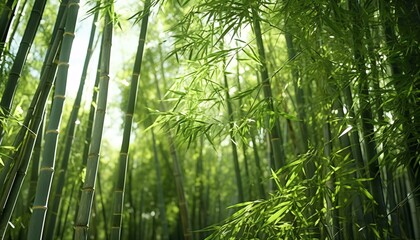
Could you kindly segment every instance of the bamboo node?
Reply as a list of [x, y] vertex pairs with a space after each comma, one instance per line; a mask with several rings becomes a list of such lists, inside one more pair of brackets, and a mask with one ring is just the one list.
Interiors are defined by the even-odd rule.
[[47, 129], [46, 134], [48, 134], [52, 133], [59, 134], [59, 130], [55, 129], [50, 129], [52, 130], [48, 130]]
[[57, 94], [53, 97], [55, 98], [59, 98], [64, 99], [67, 97], [65, 95], [61, 95]]
[[91, 157], [99, 157], [99, 154], [95, 153], [89, 153], [88, 155], [89, 159]]
[[79, 7], [80, 6], [78, 2], [72, 2], [70, 3], [69, 3], [67, 7], [70, 8], [71, 6], [75, 6]]
[[127, 156], [129, 154], [125, 152], [120, 152], [120, 156]]
[[69, 63], [68, 62], [58, 61], [57, 62], [57, 66], [66, 65], [64, 66], [69, 66]]
[[33, 210], [38, 209], [45, 210], [48, 208], [45, 206], [38, 205], [40, 206], [33, 206], [32, 208]]
[[133, 114], [129, 113], [126, 113], [125, 116], [128, 117], [133, 117]]
[[64, 31], [63, 36], [68, 35], [72, 37], [76, 36], [75, 35], [74, 32], [65, 32]]
[[47, 171], [54, 172], [54, 168], [50, 167], [42, 167], [41, 169], [40, 167], [40, 172], [43, 171]]
[[82, 189], [85, 191], [90, 192], [94, 192], [94, 188], [92, 187], [86, 187]]

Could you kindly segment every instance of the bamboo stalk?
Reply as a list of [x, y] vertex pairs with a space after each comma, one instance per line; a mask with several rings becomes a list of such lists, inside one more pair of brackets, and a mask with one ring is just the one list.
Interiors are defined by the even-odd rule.
[[45, 135], [45, 142], [42, 162], [41, 164], [35, 199], [32, 209], [33, 211], [30, 221], [29, 228], [28, 237], [32, 239], [38, 239], [42, 238], [50, 193], [55, 166], [56, 156], [56, 152], [58, 141], [58, 137], [64, 104], [66, 92], [67, 77], [68, 73], [70, 55], [74, 38], [74, 34], [79, 8], [79, 0], [69, 0], [65, 31], [63, 34], [63, 38], [57, 72], [57, 78], [55, 84], [55, 90], [50, 117]]
[[[267, 101], [268, 110], [274, 113], [275, 111], [273, 103], [273, 98], [268, 68], [266, 61], [263, 39], [262, 38], [262, 33], [260, 25], [260, 21], [257, 9], [259, 7], [254, 5], [255, 6], [251, 6], [253, 24], [255, 37], [257, 45], [259, 61], [260, 61], [259, 65], [260, 69], [259, 72], [261, 76], [262, 86], [265, 100]], [[271, 146], [272, 151], [272, 155], [274, 159], [274, 169], [278, 169], [285, 165], [286, 161], [286, 158], [283, 146], [283, 140], [280, 125], [277, 117], [274, 121], [272, 129], [269, 130], [269, 139]]]
[[91, 27], [91, 31], [88, 46], [81, 77], [77, 93], [70, 116], [67, 123], [67, 127], [66, 138], [65, 138], [63, 154], [59, 169], [55, 178], [57, 183], [55, 189], [52, 194], [54, 194], [53, 202], [52, 202], [48, 216], [49, 216], [47, 223], [47, 228], [45, 232], [45, 238], [49, 239], [53, 239], [55, 235], [56, 227], [55, 229], [57, 215], [60, 207], [67, 169], [70, 158], [73, 142], [75, 135], [76, 122], [78, 115], [82, 99], [84, 87], [90, 60], [93, 52], [93, 46], [96, 30], [96, 22], [98, 18], [99, 12], [97, 11], [94, 15]]
[[[102, 50], [103, 54], [102, 58], [100, 59], [101, 65], [100, 69], [101, 75], [99, 86], [99, 90], [98, 101], [95, 118], [93, 126], [92, 140], [87, 161], [86, 172], [80, 200], [79, 207], [75, 223], [74, 232], [74, 239], [88, 239], [89, 234], [88, 234], [90, 218], [92, 207], [99, 163], [99, 157], [102, 138], [105, 115], [107, 105], [108, 87], [110, 77], [109, 74], [111, 51], [113, 28], [110, 9], [105, 9], [104, 25]], [[109, 7], [112, 7], [112, 3], [109, 0], [105, 3], [110, 4]]]
[[[17, 151], [7, 164], [7, 169], [3, 169], [0, 176], [3, 184], [1, 189], [0, 210], [0, 236], [4, 238], [11, 216], [16, 205], [17, 197], [20, 191], [29, 165], [35, 142], [45, 111], [46, 102], [48, 98], [55, 76], [57, 65], [54, 61], [56, 57], [58, 48], [62, 38], [62, 34], [64, 30], [64, 14], [57, 17], [59, 24], [58, 31], [51, 41], [50, 50], [44, 63], [45, 69], [42, 74], [40, 83], [31, 102], [29, 109], [25, 117], [24, 123], [17, 135], [14, 142]], [[66, 0], [61, 3], [64, 4]]]
[[132, 124], [134, 112], [137, 100], [137, 94], [138, 90], [139, 78], [141, 71], [144, 50], [150, 10], [150, 0], [146, 0], [144, 3], [144, 14], [142, 20], [141, 28], [138, 41], [138, 46], [134, 65], [132, 75], [130, 88], [129, 99], [126, 110], [124, 123], [123, 136], [120, 152], [120, 156], [118, 166], [118, 178], [116, 186], [115, 186], [113, 202], [113, 213], [111, 229], [111, 239], [121, 239], [122, 218], [124, 202], [124, 194], [125, 190], [128, 161], [128, 157]]
[[[13, 102], [13, 101], [19, 81], [22, 70], [25, 64], [26, 60], [28, 54], [35, 37], [46, 4], [46, 0], [35, 0], [32, 11], [26, 28], [21, 42], [10, 72], [6, 86], [3, 93], [2, 98], [0, 102], [0, 117], [7, 119], [9, 117]], [[2, 141], [4, 134], [3, 124], [0, 124], [0, 145]]]

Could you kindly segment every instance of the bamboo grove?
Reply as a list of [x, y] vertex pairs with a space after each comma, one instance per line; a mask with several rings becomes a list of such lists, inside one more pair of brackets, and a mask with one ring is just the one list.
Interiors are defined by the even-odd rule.
[[[124, 1], [102, 0], [91, 1], [1, 0], [0, 6], [0, 239], [345, 239], [420, 239], [420, 16], [418, 2], [403, 0], [323, 0], [301, 1], [230, 0]], [[76, 90], [74, 96], [68, 93], [72, 87]]]

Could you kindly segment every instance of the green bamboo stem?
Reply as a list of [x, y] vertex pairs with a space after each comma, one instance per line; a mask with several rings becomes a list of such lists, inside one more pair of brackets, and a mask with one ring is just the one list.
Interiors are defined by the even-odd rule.
[[177, 152], [175, 145], [175, 142], [171, 134], [169, 134], [168, 139], [170, 147], [170, 153], [172, 157], [173, 161], [173, 174], [175, 179], [175, 183], [177, 192], [178, 202], [180, 210], [180, 215], [183, 234], [185, 240], [189, 240], [193, 239], [191, 231], [188, 213], [188, 209], [187, 202], [185, 197], [185, 193], [184, 186], [182, 178], [182, 172]]
[[[128, 194], [127, 201], [130, 207], [131, 211], [131, 212], [128, 225], [128, 239], [137, 239], [138, 225], [138, 210], [134, 193], [136, 189], [133, 185], [134, 180], [133, 175], [134, 177], [133, 171], [129, 171], [128, 173], [127, 180], [127, 189], [129, 189], [130, 190]], [[135, 169], [133, 161], [128, 160], [131, 165], [130, 168]]]
[[[12, 106], [13, 100], [19, 81], [22, 70], [25, 64], [26, 60], [28, 54], [35, 37], [46, 3], [46, 0], [35, 0], [29, 19], [28, 24], [23, 35], [19, 48], [12, 66], [0, 103], [0, 117], [6, 119], [9, 117]], [[4, 125], [0, 124], [0, 145], [3, 139], [4, 133], [3, 126]]]
[[[74, 229], [74, 239], [87, 239], [89, 234], [88, 234], [90, 218], [91, 213], [99, 163], [99, 156], [104, 124], [108, 92], [109, 74], [111, 51], [113, 28], [110, 9], [105, 9], [104, 25], [102, 50], [103, 54], [102, 58], [100, 59], [101, 65], [100, 69], [101, 75], [99, 86], [99, 91], [98, 100], [95, 118], [93, 125], [92, 140], [87, 161], [86, 174], [83, 186]], [[108, 0], [109, 5], [113, 4]]]
[[[233, 161], [236, 180], [238, 196], [238, 202], [244, 202], [245, 199], [243, 189], [241, 173], [239, 163], [239, 159], [237, 149], [235, 136], [233, 135], [234, 121], [233, 114], [233, 110], [230, 97], [228, 81], [226, 73], [224, 71], [223, 76], [225, 91], [226, 101], [228, 113], [229, 125], [229, 132], [231, 143], [232, 155], [232, 159]], [[223, 66], [224, 69], [227, 66]]]
[[[180, 217], [181, 221], [182, 233], [184, 237], [184, 240], [189, 240], [193, 239], [191, 228], [191, 224], [189, 218], [188, 208], [188, 204], [186, 200], [183, 180], [182, 171], [181, 165], [179, 160], [174, 138], [170, 129], [167, 129], [168, 133], [167, 137], [170, 149], [170, 153], [173, 163], [172, 171], [174, 178], [178, 200], [179, 212]], [[162, 99], [161, 94], [158, 83], [158, 78], [155, 78], [155, 85], [158, 99]], [[163, 85], [166, 86], [166, 81], [165, 74], [163, 70], [163, 66], [161, 62], [161, 80], [163, 80]], [[160, 107], [164, 112], [166, 108], [162, 101], [160, 103]], [[151, 61], [154, 60], [150, 57]], [[162, 56], [161, 52], [159, 56]]]
[[[353, 232], [354, 224], [356, 224], [359, 226], [363, 226], [357, 233], [355, 236], [366, 238], [373, 237], [370, 232], [366, 229], [367, 223], [373, 222], [371, 213], [364, 214], [364, 211], [367, 211], [361, 199], [360, 195], [356, 195], [354, 200], [352, 204], [352, 208], [356, 215], [354, 221], [351, 221], [351, 218], [346, 221], [344, 230], [351, 239], [355, 233]], [[357, 160], [354, 155], [354, 148], [351, 143], [351, 138], [349, 132], [345, 132], [339, 139], [340, 148], [343, 149], [343, 156], [349, 156], [349, 158]], [[364, 169], [358, 167], [357, 162], [352, 162], [349, 168], [355, 169], [355, 172], [352, 174], [354, 179], [360, 178], [364, 178]], [[337, 110], [339, 119], [344, 121], [345, 117], [342, 104], [340, 104], [339, 100], [335, 99], [333, 102], [333, 108]], [[349, 215], [349, 210], [344, 213]], [[363, 185], [367, 187], [367, 183]]]
[[59, 171], [57, 172], [56, 181], [57, 183], [55, 188], [53, 201], [50, 208], [48, 221], [47, 222], [47, 228], [45, 232], [45, 239], [52, 239], [55, 234], [56, 228], [55, 228], [57, 216], [62, 198], [62, 194], [64, 187], [67, 168], [75, 135], [76, 123], [81, 103], [88, 69], [91, 56], [93, 52], [93, 46], [96, 30], [96, 22], [98, 18], [99, 12], [97, 11], [94, 15], [91, 27], [91, 31], [85, 59], [80, 82], [77, 93], [70, 116], [67, 123], [67, 128], [62, 159], [60, 163]]
[[[22, 145], [19, 149], [14, 158], [16, 162], [11, 171], [11, 177], [9, 177], [5, 185], [8, 187], [2, 194], [1, 205], [2, 209], [0, 217], [0, 237], [3, 239], [6, 233], [11, 216], [16, 206], [17, 199], [23, 184], [29, 165], [35, 142], [45, 111], [45, 102], [48, 97], [51, 86], [47, 85], [46, 89], [41, 93], [40, 100], [42, 106], [38, 106], [35, 111], [34, 119], [29, 126], [27, 137], [24, 139]], [[54, 71], [49, 72], [48, 78], [54, 79], [55, 69], [53, 67]]]
[[365, 64], [365, 57], [363, 52], [365, 52], [363, 38], [363, 29], [365, 24], [364, 19], [364, 15], [362, 7], [356, 0], [349, 0], [349, 8], [353, 13], [352, 17], [353, 23], [352, 28], [353, 48], [353, 52], [355, 64], [358, 71], [359, 96], [360, 109], [361, 113], [362, 133], [363, 144], [364, 144], [369, 175], [372, 179], [372, 194], [375, 200], [378, 205], [375, 205], [376, 211], [379, 236], [385, 238], [388, 234], [388, 229], [386, 217], [386, 207], [383, 190], [381, 175], [379, 168], [379, 162], [377, 158], [376, 143], [374, 139], [374, 127], [372, 123], [373, 119], [369, 99], [369, 87]]
[[[303, 88], [302, 83], [302, 79], [299, 72], [298, 68], [296, 66], [292, 66], [291, 72], [292, 74], [292, 78], [295, 94], [297, 111], [299, 119], [299, 125], [301, 141], [300, 152], [301, 153], [307, 152], [309, 142], [307, 125], [306, 123], [307, 119], [305, 109], [305, 102]], [[285, 34], [288, 56], [289, 61], [293, 61], [297, 56], [295, 47], [294, 45], [292, 36], [288, 30]], [[313, 176], [314, 166], [311, 166], [309, 177]]]
[[[260, 61], [259, 65], [260, 69], [259, 72], [261, 76], [262, 86], [265, 100], [267, 101], [268, 110], [273, 113], [277, 111], [274, 108], [270, 79], [268, 71], [268, 67], [266, 61], [264, 46], [260, 24], [260, 18], [257, 10], [259, 6], [251, 6], [254, 33], [257, 45], [259, 61]], [[274, 121], [272, 129], [269, 130], [269, 139], [271, 144], [271, 148], [273, 152], [274, 164], [274, 169], [278, 169], [285, 165], [286, 161], [286, 158], [283, 146], [283, 142], [279, 120], [276, 118]]]
[[39, 168], [41, 160], [42, 148], [43, 137], [44, 125], [45, 120], [43, 120], [41, 124], [39, 133], [38, 133], [34, 148], [30, 177], [30, 181], [28, 195], [28, 203], [27, 208], [30, 209], [35, 198], [37, 182], [38, 182]]
[[68, 9], [65, 31], [63, 35], [63, 40], [58, 65], [54, 96], [50, 117], [45, 135], [45, 142], [43, 155], [34, 203], [32, 208], [33, 212], [30, 220], [28, 236], [29, 239], [38, 239], [42, 238], [50, 193], [55, 166], [58, 137], [64, 104], [66, 91], [66, 87], [70, 57], [79, 7], [79, 0], [69, 0]]
[[3, 184], [1, 189], [0, 208], [0, 235], [2, 238], [5, 236], [11, 216], [16, 205], [17, 197], [19, 193], [29, 165], [35, 142], [44, 114], [46, 104], [55, 76], [57, 65], [53, 62], [57, 54], [57, 50], [63, 36], [62, 35], [64, 27], [64, 14], [59, 22], [60, 22], [57, 34], [53, 38], [48, 55], [44, 64], [45, 66], [41, 79], [24, 120], [24, 123], [17, 135], [15, 139], [14, 144], [17, 150], [16, 154], [9, 160], [13, 164], [8, 164], [8, 169], [2, 172], [0, 177]]
[[[264, 180], [264, 175], [263, 171], [261, 167], [261, 162], [258, 151], [257, 144], [255, 140], [255, 136], [252, 134], [250, 134], [251, 141], [253, 150], [254, 161], [256, 170], [257, 177], [256, 182], [257, 180], [258, 196], [261, 198], [265, 198], [265, 190], [263, 182]], [[236, 84], [238, 89], [238, 93], [242, 91], [241, 87], [240, 74], [240, 60], [238, 52], [236, 54], [236, 59], [237, 63], [236, 68]], [[241, 98], [237, 101], [239, 101], [239, 110], [240, 118], [244, 117], [243, 116], [243, 114], [242, 105], [243, 105], [242, 98]], [[243, 145], [243, 149], [244, 157], [246, 156], [246, 151], [247, 145], [244, 141]]]
[[[166, 215], [167, 217], [165, 206], [164, 188], [163, 187], [162, 180], [161, 167], [158, 154], [158, 148], [155, 134], [153, 128], [151, 128], [152, 142], [155, 167], [157, 182], [157, 189], [158, 207], [160, 212], [160, 216], [162, 227], [162, 239], [169, 239], [168, 221]], [[160, 98], [160, 91], [157, 79], [158, 79], [157, 73], [156, 69], [153, 73], [155, 87]], [[165, 75], [162, 70], [163, 66], [161, 61], [160, 66], [160, 70], [161, 76], [163, 81], [165, 81]], [[146, 54], [146, 56], [150, 56], [148, 59], [153, 67], [155, 64], [150, 54]], [[162, 60], [162, 56], [161, 49], [159, 49], [159, 55]], [[152, 123], [150, 121], [146, 127], [150, 126]], [[160, 107], [164, 107], [162, 103]]]
[[0, 57], [1, 59], [2, 55], [6, 42], [8, 32], [17, 7], [17, 3], [15, 3], [15, 0], [8, 0], [4, 7], [2, 12], [0, 16]]
[[161, 168], [159, 160], [157, 147], [156, 140], [154, 132], [152, 127], [151, 131], [152, 137], [153, 150], [156, 175], [157, 185], [158, 209], [159, 207], [160, 218], [162, 226], [162, 239], [164, 240], [168, 240], [169, 238], [168, 221], [167, 221], [165, 205], [163, 188], [161, 172]]
[[[327, 194], [324, 198], [327, 203], [329, 211], [327, 213], [327, 222], [326, 226], [328, 230], [330, 236], [337, 236], [333, 239], [342, 239], [343, 237], [342, 231], [339, 231], [340, 227], [339, 220], [340, 215], [337, 206], [337, 197], [334, 202], [333, 199]], [[324, 175], [327, 175], [327, 171], [329, 171], [329, 165], [333, 166], [335, 165], [333, 161], [332, 155], [333, 147], [333, 141], [331, 136], [331, 132], [330, 119], [326, 119], [323, 127], [324, 149], [324, 156], [328, 159], [327, 166], [324, 167], [325, 171]], [[331, 192], [335, 192], [336, 186], [335, 187], [336, 179], [335, 174], [332, 174], [331, 178], [326, 184], [328, 188]], [[328, 112], [331, 109], [327, 109]], [[327, 236], [322, 236], [325, 237]]]
[[[395, 117], [402, 126], [402, 133], [405, 137], [403, 142], [405, 150], [402, 162], [408, 162], [407, 170], [410, 176], [410, 179], [414, 187], [420, 186], [420, 164], [418, 160], [418, 156], [420, 152], [420, 145], [418, 140], [419, 132], [418, 127], [420, 118], [418, 112], [419, 107], [418, 99], [420, 99], [420, 81], [414, 76], [418, 76], [418, 64], [420, 57], [419, 49], [415, 47], [413, 49], [410, 45], [415, 43], [414, 39], [418, 39], [420, 35], [420, 31], [418, 30], [417, 26], [420, 21], [418, 15], [418, 3], [407, 1], [379, 1], [379, 11], [382, 22], [386, 45], [389, 50], [387, 56], [391, 77], [395, 92], [398, 96], [397, 101], [399, 103], [394, 111]], [[415, 194], [417, 212], [420, 212], [420, 198], [419, 194]], [[411, 92], [414, 94], [405, 95], [406, 92]]]
[[[0, 58], [3, 58], [2, 65], [0, 69], [4, 69], [5, 60], [6, 54], [3, 54], [5, 50], [7, 53], [10, 49], [11, 44], [17, 31], [21, 18], [24, 14], [23, 11], [24, 13], [25, 8], [27, 5], [28, 0], [23, 0], [25, 1], [16, 4], [17, 10], [17, 15], [13, 22], [14, 24], [8, 28], [11, 28], [11, 32], [6, 37], [4, 45], [0, 46], [0, 48], [4, 48], [0, 50], [2, 55], [1, 54]], [[4, 83], [1, 79], [0, 84]]]
[[138, 84], [141, 71], [144, 50], [150, 9], [150, 0], [146, 0], [144, 4], [144, 14], [142, 20], [141, 28], [139, 36], [136, 56], [132, 74], [131, 81], [128, 105], [127, 106], [124, 123], [123, 136], [118, 167], [118, 178], [116, 186], [115, 186], [113, 202], [113, 212], [111, 234], [111, 239], [121, 239], [122, 218], [124, 201], [124, 195], [126, 180], [128, 161], [128, 154], [130, 143], [131, 130], [132, 126], [134, 112], [137, 100]]
[[[106, 196], [103, 194], [102, 179], [101, 172], [102, 171], [98, 170], [97, 177], [97, 192], [94, 196], [94, 207], [95, 205], [94, 213], [91, 215], [94, 215], [93, 222], [98, 221], [100, 213], [103, 219], [104, 226], [105, 240], [106, 240], [110, 239], [108, 237], [110, 234], [108, 226], [106, 223], [108, 223], [107, 211], [108, 209], [106, 204], [105, 201]], [[91, 236], [95, 236], [96, 233], [97, 235], [97, 229], [95, 224], [92, 225], [94, 226], [90, 231]], [[101, 210], [99, 210], [98, 205], [99, 204], [100, 204]], [[99, 197], [99, 200], [95, 200], [98, 199]]]
[[[101, 65], [101, 61], [98, 61], [96, 70], [97, 69], [91, 100], [89, 114], [88, 114], [86, 130], [84, 138], [85, 139], [84, 144], [82, 157], [82, 161], [78, 170], [81, 171], [86, 168], [88, 157], [89, 159], [89, 154], [92, 137], [94, 118], [95, 118], [98, 94], [99, 85], [101, 77], [101, 73], [100, 69]], [[81, 197], [82, 191], [78, 191], [78, 195], [76, 197], [76, 213], [79, 211], [79, 206], [78, 202], [80, 201]], [[99, 53], [99, 59], [103, 59], [103, 48], [101, 47]], [[80, 188], [83, 188], [83, 182], [84, 181], [80, 180]], [[78, 214], [75, 214], [73, 222], [75, 222]], [[101, 41], [101, 45], [103, 45], [104, 38], [102, 36]]]
[[[199, 156], [197, 157], [196, 164], [195, 174], [194, 189], [193, 198], [191, 220], [192, 218], [192, 229], [200, 229], [201, 225], [200, 218], [201, 217], [197, 216], [200, 210], [198, 206], [197, 207], [198, 203], [202, 197], [201, 195], [203, 191], [202, 192], [203, 186], [203, 137], [200, 137], [200, 145], [198, 146]], [[193, 234], [195, 239], [201, 239], [199, 236], [200, 232], [196, 232]]]
[[[62, 35], [64, 28], [65, 18], [63, 18], [64, 14], [62, 14], [57, 16], [58, 21], [60, 26], [58, 31], [56, 35], [52, 38], [50, 46], [46, 57], [44, 63], [43, 68], [46, 70], [42, 72], [41, 77], [41, 81], [37, 88], [26, 115], [21, 128], [15, 138], [13, 145], [15, 149], [18, 149], [27, 133], [29, 129], [25, 126], [29, 126], [37, 107], [41, 108], [45, 103], [48, 96], [42, 97], [43, 91], [48, 91], [51, 87], [54, 77], [51, 78], [51, 74], [53, 71], [55, 75], [56, 64], [53, 64], [59, 45], [62, 39]], [[7, 192], [7, 188], [4, 184], [6, 180], [7, 176], [10, 176], [10, 170], [14, 162], [12, 158], [6, 158], [4, 167], [0, 173], [0, 192]], [[0, 200], [0, 206], [2, 206], [3, 201]], [[62, 4], [66, 2], [67, 1], [63, 1]]]

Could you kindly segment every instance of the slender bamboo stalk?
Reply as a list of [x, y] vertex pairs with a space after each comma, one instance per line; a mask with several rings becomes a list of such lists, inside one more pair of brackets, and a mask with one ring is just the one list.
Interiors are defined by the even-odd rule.
[[118, 167], [118, 178], [116, 186], [115, 185], [113, 204], [113, 212], [111, 234], [111, 239], [121, 239], [122, 218], [124, 201], [124, 192], [125, 190], [128, 161], [128, 155], [133, 117], [137, 99], [138, 86], [141, 70], [147, 30], [150, 10], [150, 0], [146, 0], [144, 4], [144, 14], [142, 20], [141, 28], [138, 41], [138, 45], [131, 81], [128, 105], [127, 106], [125, 117], [122, 142]]
[[[89, 155], [86, 168], [86, 174], [84, 182], [75, 224], [74, 235], [74, 239], [87, 239], [91, 212], [92, 208], [95, 186], [99, 163], [99, 157], [106, 109], [107, 101], [109, 77], [109, 73], [112, 39], [113, 27], [111, 19], [111, 13], [110, 9], [105, 9], [104, 27], [103, 36], [103, 42], [102, 47], [103, 55], [100, 60], [101, 64], [101, 77], [99, 85], [99, 93], [95, 119], [93, 126], [92, 141], [90, 146]], [[106, 3], [112, 7], [112, 2], [108, 0]]]
[[[255, 164], [257, 179], [251, 179], [257, 182], [258, 194], [259, 198], [265, 198], [265, 190], [263, 182], [264, 180], [264, 175], [263, 171], [261, 167], [261, 161], [259, 156], [257, 144], [255, 140], [255, 136], [252, 132], [250, 135], [251, 140], [254, 159], [253, 159]], [[237, 60], [236, 69], [236, 84], [237, 88], [240, 93], [242, 91], [240, 77], [240, 60], [238, 52], [236, 52], [236, 62]], [[243, 116], [243, 114], [242, 105], [243, 105], [242, 98], [238, 99], [239, 105], [239, 110], [240, 118], [244, 117]], [[243, 142], [243, 148], [244, 158], [246, 157], [246, 153], [247, 143]]]
[[[79, 168], [79, 172], [86, 168], [88, 157], [89, 159], [89, 154], [92, 137], [94, 118], [95, 118], [98, 94], [99, 85], [101, 77], [101, 73], [100, 69], [101, 65], [101, 61], [99, 60], [97, 64], [97, 70], [91, 100], [89, 114], [87, 119], [87, 123], [86, 130], [84, 138], [85, 139], [84, 144], [82, 157], [82, 161]], [[76, 197], [76, 203], [80, 202], [82, 191], [78, 191], [78, 195]], [[103, 48], [101, 47], [99, 53], [99, 59], [103, 58]], [[79, 204], [76, 204], [76, 213], [79, 211]], [[80, 183], [80, 188], [83, 188], [83, 182], [81, 179]], [[101, 45], [103, 45], [104, 38], [102, 36], [101, 41]], [[73, 222], [75, 222], [77, 217], [75, 213]]]
[[6, 42], [8, 32], [11, 25], [11, 23], [17, 8], [17, 4], [15, 0], [8, 0], [4, 7], [0, 17], [0, 57], [1, 59], [2, 55]]
[[[17, 10], [17, 15], [13, 22], [14, 24], [8, 28], [11, 28], [11, 32], [6, 37], [4, 45], [0, 46], [0, 48], [4, 49], [0, 49], [2, 56], [1, 54], [0, 58], [3, 58], [2, 64], [0, 69], [4, 69], [5, 60], [6, 54], [2, 54], [6, 51], [6, 52], [10, 50], [11, 44], [17, 31], [21, 18], [24, 14], [24, 12], [28, 2], [28, 0], [23, 0], [23, 2], [19, 2], [16, 4]], [[1, 79], [0, 84], [4, 83]]]
[[[327, 222], [326, 226], [329, 233], [328, 236], [336, 236], [333, 238], [338, 240], [343, 238], [342, 231], [339, 231], [340, 228], [339, 223], [339, 213], [337, 207], [337, 196], [334, 202], [332, 196], [327, 195], [323, 197], [327, 203], [329, 211], [327, 213]], [[333, 145], [330, 126], [329, 119], [327, 119], [323, 127], [324, 149], [324, 153], [325, 157], [329, 160], [326, 164], [334, 166], [331, 155], [333, 149]], [[336, 185], [335, 187], [336, 179], [335, 174], [333, 174], [326, 184], [331, 193], [335, 193]], [[329, 171], [330, 166], [324, 167], [325, 171]], [[324, 175], [328, 175], [325, 172]], [[325, 235], [322, 237], [326, 237]], [[328, 114], [325, 115], [328, 116]]]
[[[172, 170], [174, 178], [176, 189], [178, 201], [180, 220], [181, 218], [180, 224], [181, 222], [182, 232], [185, 240], [189, 240], [193, 239], [191, 228], [191, 224], [189, 219], [188, 206], [186, 199], [182, 174], [182, 170], [174, 140], [172, 133], [170, 129], [167, 129], [168, 133], [167, 137], [169, 144], [170, 152], [173, 162], [173, 166]], [[161, 99], [161, 95], [158, 83], [156, 77], [155, 81], [155, 85], [158, 99]], [[166, 85], [165, 80], [165, 72], [161, 69], [163, 84]], [[165, 112], [165, 107], [162, 101], [160, 103], [160, 108]], [[151, 61], [153, 61], [151, 57]], [[163, 67], [163, 65], [160, 66]]]
[[[242, 181], [241, 173], [239, 163], [239, 159], [237, 149], [235, 136], [233, 134], [234, 123], [233, 112], [230, 95], [229, 92], [229, 86], [227, 76], [225, 72], [224, 71], [223, 76], [225, 91], [226, 101], [228, 113], [229, 125], [229, 132], [231, 143], [232, 155], [232, 159], [234, 164], [234, 168], [236, 180], [238, 195], [238, 202], [242, 202], [245, 200], [244, 195]], [[225, 69], [226, 68], [225, 59], [223, 69]]]
[[[272, 91], [271, 86], [270, 79], [268, 71], [268, 67], [266, 61], [264, 46], [260, 24], [260, 18], [258, 14], [258, 6], [255, 5], [251, 6], [253, 24], [255, 37], [257, 45], [260, 64], [260, 72], [264, 97], [267, 102], [267, 106], [269, 111], [275, 113], [276, 111], [274, 108]], [[278, 169], [286, 164], [286, 158], [283, 146], [283, 139], [281, 134], [281, 130], [278, 118], [276, 117], [274, 120], [273, 127], [269, 131], [269, 140], [271, 144], [272, 154], [274, 161], [274, 168]]]
[[[33, 42], [44, 10], [46, 4], [46, 0], [35, 0], [32, 11], [26, 28], [15, 59], [11, 69], [7, 83], [0, 102], [0, 117], [8, 119], [12, 106], [13, 100], [23, 67], [24, 67], [28, 53]], [[3, 139], [4, 133], [3, 126], [4, 125], [0, 124], [0, 145]]]
[[164, 191], [162, 182], [161, 169], [160, 163], [159, 160], [157, 146], [155, 136], [153, 129], [151, 129], [152, 139], [154, 158], [155, 168], [156, 172], [157, 188], [158, 206], [160, 214], [160, 218], [162, 226], [162, 239], [164, 240], [168, 240], [169, 238], [168, 221], [167, 221], [165, 205], [164, 196]]
[[33, 157], [31, 170], [30, 177], [30, 184], [28, 194], [28, 204], [27, 206], [29, 210], [35, 198], [37, 182], [38, 182], [39, 169], [41, 158], [42, 150], [42, 146], [41, 148], [43, 138], [44, 124], [45, 120], [43, 120], [40, 127], [40, 130], [35, 143]]

